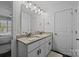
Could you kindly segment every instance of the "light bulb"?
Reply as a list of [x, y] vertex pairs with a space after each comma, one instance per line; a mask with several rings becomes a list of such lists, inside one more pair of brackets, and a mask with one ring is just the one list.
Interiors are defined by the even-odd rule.
[[26, 8], [29, 8], [28, 4], [27, 6], [26, 4]]
[[34, 6], [34, 9], [36, 9], [36, 6]]
[[43, 11], [41, 9], [41, 15], [43, 15]]
[[29, 3], [29, 7], [30, 6], [33, 4]]
[[39, 8], [38, 10], [38, 14], [41, 14], [41, 12]]
[[40, 12], [40, 9], [38, 9], [38, 12]]
[[32, 5], [31, 8], [32, 12], [34, 10], [36, 10], [36, 6]]
[[37, 13], [37, 10], [35, 10], [35, 13]]
[[38, 8], [37, 8], [34, 9], [36, 14], [38, 12]]

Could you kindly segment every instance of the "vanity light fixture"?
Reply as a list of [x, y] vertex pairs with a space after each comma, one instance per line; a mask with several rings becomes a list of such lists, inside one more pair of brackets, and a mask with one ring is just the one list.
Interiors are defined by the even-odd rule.
[[41, 14], [41, 10], [39, 6], [38, 9], [38, 14]]
[[35, 6], [37, 5], [32, 5], [31, 8], [32, 12], [34, 9], [35, 11], [37, 7]]
[[23, 4], [27, 7], [25, 8], [29, 8], [29, 4], [30, 3], [26, 2]]
[[27, 6], [31, 9], [32, 4], [31, 3], [27, 3], [30, 5]]
[[30, 8], [32, 4], [32, 3], [27, 1], [28, 2], [26, 2], [23, 4], [27, 7], [25, 8]]
[[44, 15], [45, 11], [39, 7], [36, 6], [36, 4], [32, 4], [31, 1], [28, 1], [23, 4], [27, 7], [25, 8], [29, 8], [32, 12], [33, 10], [35, 14], [36, 13], [40, 15]]

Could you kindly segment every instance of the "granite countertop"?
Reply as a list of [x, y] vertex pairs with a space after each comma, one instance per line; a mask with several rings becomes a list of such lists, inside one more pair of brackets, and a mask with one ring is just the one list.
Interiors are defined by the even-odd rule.
[[19, 38], [17, 38], [17, 41], [19, 41], [27, 45], [39, 40], [43, 39], [44, 38], [52, 35], [52, 33], [46, 33], [48, 32], [41, 34], [36, 34], [30, 37], [26, 37], [24, 36], [23, 38], [23, 36]]

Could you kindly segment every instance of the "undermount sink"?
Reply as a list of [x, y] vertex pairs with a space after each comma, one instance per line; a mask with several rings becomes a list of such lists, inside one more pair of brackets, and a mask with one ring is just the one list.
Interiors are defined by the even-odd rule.
[[46, 36], [41, 34], [41, 36], [39, 33], [38, 35], [34, 35], [34, 36], [39, 37]]
[[31, 40], [37, 40], [39, 38], [37, 37], [29, 37], [26, 39]]
[[33, 35], [37, 37], [41, 37], [41, 35]]
[[47, 36], [47, 34], [42, 35], [44, 34], [40, 34], [36, 35], [33, 35], [40, 38], [43, 37]]
[[47, 35], [42, 35], [46, 32], [37, 32], [36, 34], [32, 33], [29, 33], [25, 32], [26, 39], [29, 40], [33, 40], [31, 41], [36, 40], [39, 38], [46, 36]]

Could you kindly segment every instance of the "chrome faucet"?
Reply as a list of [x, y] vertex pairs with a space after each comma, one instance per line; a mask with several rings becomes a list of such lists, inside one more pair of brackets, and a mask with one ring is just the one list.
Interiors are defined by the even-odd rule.
[[30, 33], [24, 32], [26, 37], [30, 37], [32, 35], [31, 31]]

